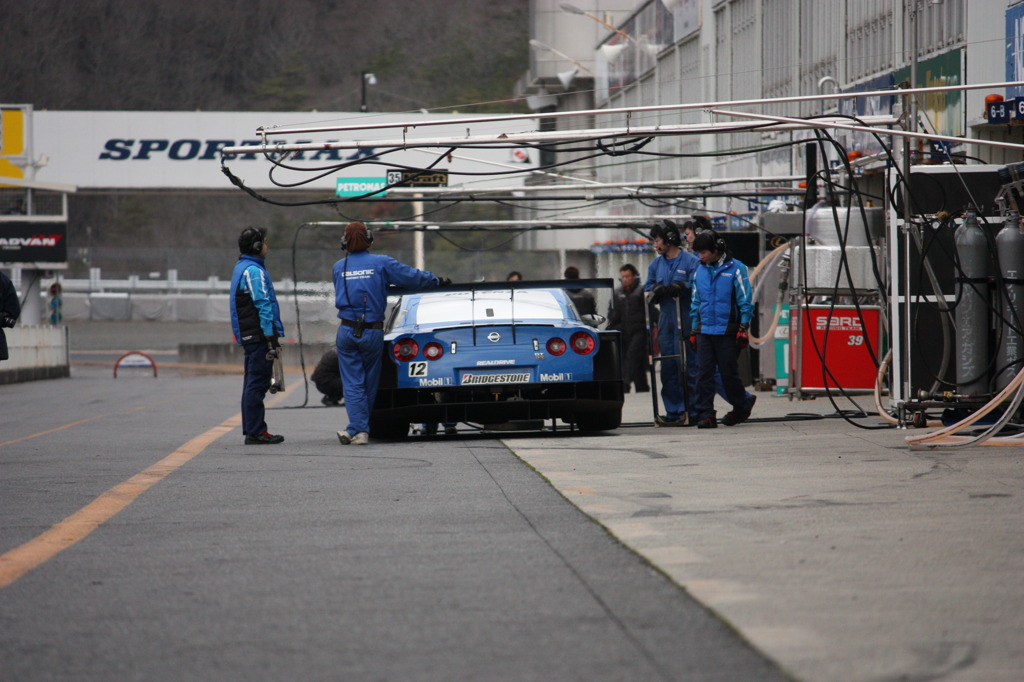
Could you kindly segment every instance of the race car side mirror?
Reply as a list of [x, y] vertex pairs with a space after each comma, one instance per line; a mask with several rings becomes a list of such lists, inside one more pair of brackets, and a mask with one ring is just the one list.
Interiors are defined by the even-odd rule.
[[606, 321], [607, 317], [597, 314], [585, 314], [581, 316], [582, 321], [588, 325], [595, 328]]

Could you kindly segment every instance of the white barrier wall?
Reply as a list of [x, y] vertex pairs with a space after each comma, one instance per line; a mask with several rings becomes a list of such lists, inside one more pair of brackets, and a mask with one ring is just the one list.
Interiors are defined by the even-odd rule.
[[10, 358], [6, 361], [0, 362], [0, 371], [48, 368], [65, 368], [69, 366], [68, 336], [66, 327], [45, 325], [33, 326], [23, 326], [19, 325], [5, 331]]
[[[65, 293], [62, 297], [62, 316], [64, 322], [120, 320], [176, 322], [230, 322], [230, 303], [227, 294], [163, 294], [141, 293]], [[332, 296], [299, 295], [299, 313], [303, 322], [328, 322], [336, 320], [336, 311]], [[286, 325], [296, 322], [294, 298], [289, 294], [279, 294], [278, 299], [282, 320]], [[48, 311], [49, 301], [47, 296], [42, 307]]]

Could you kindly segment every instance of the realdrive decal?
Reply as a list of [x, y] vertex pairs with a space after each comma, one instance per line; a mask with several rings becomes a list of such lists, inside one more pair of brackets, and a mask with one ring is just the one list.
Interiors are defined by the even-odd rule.
[[514, 365], [516, 360], [508, 359], [499, 359], [497, 360], [480, 360], [476, 362], [476, 366], [491, 366]]
[[58, 234], [56, 235], [34, 235], [30, 237], [0, 237], [0, 249], [9, 250], [16, 250], [25, 247], [34, 247], [38, 246], [47, 247], [56, 247], [63, 235]]

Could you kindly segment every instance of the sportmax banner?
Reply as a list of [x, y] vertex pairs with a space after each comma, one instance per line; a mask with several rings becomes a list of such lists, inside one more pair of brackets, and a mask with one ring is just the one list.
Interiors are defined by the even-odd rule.
[[[453, 114], [367, 114], [332, 112], [296, 113], [266, 112], [141, 112], [33, 111], [28, 129], [34, 154], [48, 156], [48, 163], [36, 171], [36, 181], [72, 184], [82, 189], [234, 189], [220, 170], [220, 149], [231, 146], [256, 146], [262, 143], [256, 133], [258, 127], [308, 127], [328, 123], [383, 123], [414, 120], [452, 120], [452, 125], [435, 126], [417, 134], [433, 136], [465, 134], [457, 120], [466, 117]], [[519, 168], [527, 170], [536, 163], [533, 149], [515, 156], [510, 149], [473, 149], [450, 156], [434, 167], [438, 171], [489, 173]], [[288, 158], [289, 165], [322, 168], [373, 155], [372, 140], [382, 133], [370, 130], [345, 140], [357, 142], [365, 138], [369, 146], [353, 150], [324, 150], [304, 152]], [[260, 153], [232, 157], [230, 166], [251, 188], [266, 190], [279, 188], [267, 177], [272, 164]], [[330, 174], [298, 189], [335, 191], [339, 180], [350, 178], [366, 181], [369, 174], [378, 169], [382, 184], [388, 169], [383, 165], [363, 165]], [[407, 149], [386, 155], [388, 166], [426, 167], [437, 159], [437, 151]], [[509, 133], [538, 129], [537, 120], [529, 119], [502, 124]], [[272, 142], [295, 144], [312, 142], [299, 136], [285, 138], [274, 136]], [[489, 181], [504, 186], [515, 183], [508, 178], [497, 176]], [[472, 179], [472, 187], [488, 186], [487, 176]]]

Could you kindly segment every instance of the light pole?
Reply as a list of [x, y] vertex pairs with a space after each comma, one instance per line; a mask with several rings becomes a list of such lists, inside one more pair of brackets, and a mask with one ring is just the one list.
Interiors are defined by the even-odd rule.
[[619, 35], [635, 45], [637, 44], [636, 39], [595, 15], [577, 7], [569, 3], [561, 3], [560, 8], [566, 13], [586, 16]]
[[530, 46], [540, 51], [546, 51], [551, 52], [557, 56], [571, 63], [576, 67], [588, 73], [592, 73], [592, 71], [581, 63], [564, 53], [535, 39], [530, 39], [529, 42]]
[[367, 85], [377, 85], [377, 80], [374, 74], [370, 72], [364, 71], [361, 74], [361, 99], [360, 112], [368, 112], [367, 99]]
[[564, 53], [535, 39], [531, 39], [529, 43], [531, 47], [539, 51], [550, 52], [559, 57], [573, 64], [575, 68], [570, 71], [557, 72], [557, 76], [563, 87], [563, 90], [568, 90], [577, 73], [581, 70], [592, 75], [592, 71], [583, 64]]

